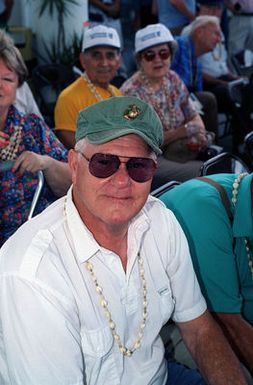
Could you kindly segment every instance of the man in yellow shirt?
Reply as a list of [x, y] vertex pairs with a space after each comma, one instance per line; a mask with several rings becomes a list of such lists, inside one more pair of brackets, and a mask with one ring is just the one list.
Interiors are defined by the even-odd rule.
[[69, 149], [74, 147], [75, 141], [76, 120], [80, 110], [109, 97], [122, 95], [120, 91], [110, 83], [116, 74], [121, 62], [120, 47], [120, 39], [115, 29], [100, 25], [96, 25], [86, 31], [84, 37], [83, 48], [80, 57], [80, 62], [85, 72], [74, 82], [62, 91], [58, 98], [55, 109], [55, 122], [56, 134], [65, 146]]

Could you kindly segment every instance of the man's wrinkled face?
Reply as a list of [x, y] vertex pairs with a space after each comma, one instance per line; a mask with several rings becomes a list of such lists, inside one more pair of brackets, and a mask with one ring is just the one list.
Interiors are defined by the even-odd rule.
[[[141, 210], [147, 199], [150, 189], [152, 179], [142, 183], [134, 181], [129, 175], [126, 168], [126, 161], [132, 157], [141, 157], [154, 159], [155, 156], [148, 146], [139, 136], [131, 134], [118, 138], [106, 143], [98, 145], [87, 143], [81, 151], [84, 156], [72, 149], [69, 154], [69, 163], [72, 171], [73, 191], [74, 202], [84, 222], [94, 228], [100, 224], [111, 228], [115, 228], [128, 225], [129, 221]], [[95, 153], [110, 154], [117, 155], [122, 162], [117, 171], [110, 176], [105, 178], [98, 178], [91, 174], [89, 170], [89, 160]]]
[[205, 25], [199, 28], [201, 29], [202, 44], [205, 50], [205, 52], [209, 52], [213, 50], [217, 44], [221, 41], [221, 31], [220, 26], [215, 23], [211, 22], [210, 22]]
[[84, 52], [80, 54], [80, 61], [82, 66], [86, 72], [88, 76], [92, 82], [98, 85], [106, 88], [115, 76], [120, 65], [121, 59], [120, 51], [116, 48], [110, 47], [99, 46], [91, 48]]

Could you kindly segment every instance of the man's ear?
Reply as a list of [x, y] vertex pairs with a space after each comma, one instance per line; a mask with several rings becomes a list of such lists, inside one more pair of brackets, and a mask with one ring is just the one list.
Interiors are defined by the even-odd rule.
[[77, 169], [78, 163], [77, 157], [78, 155], [75, 150], [71, 149], [70, 149], [68, 153], [68, 162], [71, 172], [72, 183], [75, 184], [76, 180]]
[[79, 60], [81, 65], [84, 70], [85, 70], [85, 55], [82, 51], [79, 55]]

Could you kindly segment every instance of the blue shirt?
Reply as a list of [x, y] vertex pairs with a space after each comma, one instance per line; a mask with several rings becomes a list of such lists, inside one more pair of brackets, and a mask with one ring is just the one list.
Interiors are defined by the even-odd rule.
[[171, 69], [175, 71], [183, 81], [187, 87], [190, 92], [202, 91], [203, 87], [202, 66], [196, 55], [194, 45], [192, 40], [190, 36], [181, 36], [176, 38], [178, 45], [176, 52], [171, 65]]
[[[163, 24], [169, 28], [174, 28], [178, 27], [183, 26], [189, 23], [189, 19], [186, 17], [180, 12], [171, 4], [170, 0], [157, 0], [158, 12], [159, 22]], [[195, 14], [196, 10], [196, 1], [194, 0], [185, 0], [185, 3], [189, 10], [194, 14]]]

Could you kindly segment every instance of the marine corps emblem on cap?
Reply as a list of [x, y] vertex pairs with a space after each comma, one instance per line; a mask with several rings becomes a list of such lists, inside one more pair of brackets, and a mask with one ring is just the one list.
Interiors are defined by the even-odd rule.
[[137, 106], [133, 104], [134, 105], [129, 105], [128, 109], [124, 112], [124, 118], [128, 120], [132, 120], [136, 118], [141, 114], [141, 110]]

